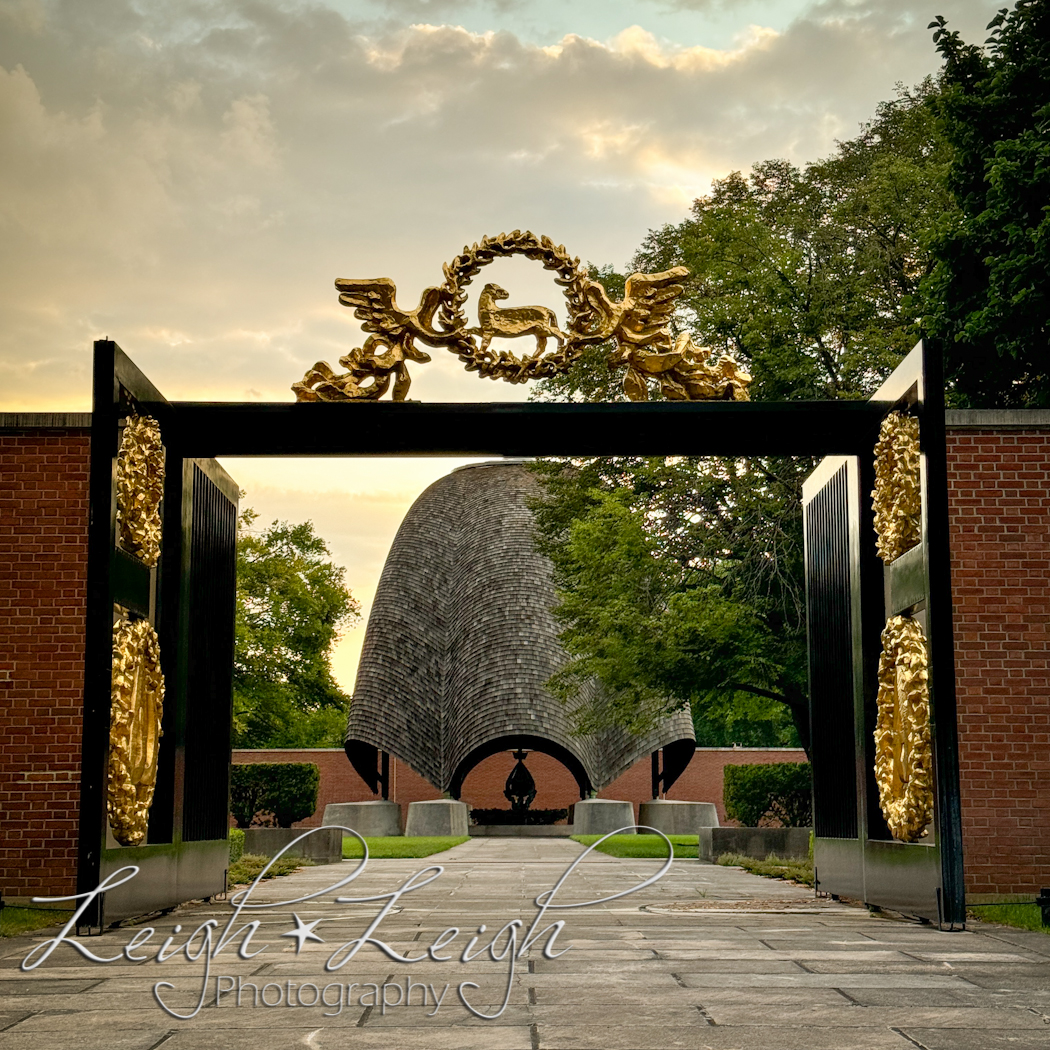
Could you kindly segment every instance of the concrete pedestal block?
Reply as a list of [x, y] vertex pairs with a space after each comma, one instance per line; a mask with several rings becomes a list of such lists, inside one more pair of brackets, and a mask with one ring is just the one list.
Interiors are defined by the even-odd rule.
[[634, 833], [635, 818], [632, 803], [626, 801], [599, 799], [587, 799], [575, 803], [572, 819], [574, 834], [605, 834], [624, 828], [630, 828], [629, 833]]
[[400, 825], [400, 807], [398, 803], [386, 800], [371, 800], [360, 802], [334, 803], [326, 805], [322, 822], [323, 826], [338, 825], [351, 828], [363, 837], [377, 837], [400, 836], [402, 833]]
[[428, 801], [411, 802], [408, 807], [405, 829], [405, 836], [467, 836], [469, 832], [469, 808], [466, 803], [449, 799], [441, 799]]
[[244, 853], [273, 857], [283, 848], [307, 831], [312, 831], [309, 835], [290, 849], [285, 855], [303, 856], [317, 864], [341, 863], [342, 859], [342, 830], [322, 827], [313, 829], [293, 828], [249, 828], [245, 830]]
[[811, 828], [782, 828], [716, 827], [699, 830], [698, 854], [701, 861], [715, 861], [721, 854], [734, 853], [763, 860], [773, 853], [781, 859], [805, 859], [808, 855]]
[[639, 824], [655, 829], [666, 834], [697, 835], [700, 828], [719, 827], [716, 804], [703, 802], [654, 799], [640, 804]]

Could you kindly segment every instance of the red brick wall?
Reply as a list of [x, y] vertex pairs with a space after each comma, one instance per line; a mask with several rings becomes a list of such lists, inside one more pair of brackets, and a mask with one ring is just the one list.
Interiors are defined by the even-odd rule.
[[[533, 751], [527, 755], [526, 764], [536, 784], [537, 793], [531, 809], [566, 809], [580, 799], [580, 791], [574, 776], [560, 761], [544, 753]], [[460, 798], [473, 807], [508, 809], [510, 804], [503, 794], [506, 780], [516, 763], [510, 751], [502, 751], [482, 761], [466, 776]]]
[[976, 430], [948, 432], [948, 463], [963, 822], [967, 892], [972, 893], [1028, 893], [1050, 883], [1050, 491], [1050, 433]]
[[[954, 429], [948, 433], [949, 470], [964, 828], [968, 892], [1026, 892], [1050, 882], [1050, 469], [1050, 433]], [[75, 878], [87, 529], [89, 437], [86, 428], [0, 430], [0, 741], [0, 808], [4, 833], [0, 840], [0, 890], [6, 897], [72, 892]], [[700, 752], [668, 797], [714, 801], [721, 811], [721, 768], [725, 762], [794, 760], [799, 754], [710, 749]], [[298, 754], [322, 766], [322, 803], [372, 797], [339, 751], [269, 753], [286, 759]], [[496, 755], [474, 770], [464, 786], [463, 798], [476, 806], [503, 806], [502, 785], [513, 761], [509, 755]], [[539, 786], [536, 806], [559, 808], [575, 800], [575, 785], [567, 771], [543, 755], [529, 758]], [[394, 796], [401, 802], [437, 797], [437, 791], [398, 761], [393, 764]], [[649, 796], [649, 765], [646, 759], [601, 793], [638, 801]]]
[[[234, 764], [261, 762], [314, 762], [322, 774], [317, 809], [311, 817], [293, 826], [300, 827], [319, 826], [327, 803], [370, 800], [375, 797], [355, 772], [341, 749], [277, 749], [269, 750], [237, 750], [232, 753]], [[666, 796], [671, 799], [715, 802], [721, 822], [726, 822], [722, 796], [723, 770], [726, 765], [757, 763], [806, 761], [802, 749], [701, 748], [696, 751], [689, 766]], [[579, 799], [579, 791], [572, 773], [557, 760], [541, 752], [530, 752], [526, 762], [538, 787], [533, 809], [567, 808]], [[460, 797], [474, 808], [510, 808], [503, 794], [504, 784], [515, 762], [510, 752], [500, 752], [479, 763], [466, 778]], [[440, 798], [441, 793], [397, 758], [391, 758], [391, 799], [401, 804], [403, 823], [408, 802]], [[651, 798], [651, 765], [648, 757], [637, 763], [598, 794], [603, 798], [634, 801], [636, 818], [639, 803]]]
[[[760, 764], [808, 761], [803, 749], [727, 748], [704, 748], [697, 750], [689, 766], [667, 794], [667, 798], [674, 800], [689, 800], [714, 802], [717, 807], [720, 823], [736, 826], [738, 821], [727, 821], [723, 800], [723, 772], [726, 765]], [[616, 789], [620, 781], [641, 771], [639, 763], [623, 777], [611, 784], [609, 790]], [[651, 796], [650, 782], [645, 779], [645, 797]]]
[[86, 587], [89, 437], [86, 430], [0, 431], [0, 740], [4, 741], [0, 756], [0, 890], [7, 898], [75, 893]]
[[[714, 802], [717, 806], [720, 823], [736, 824], [726, 819], [723, 801], [723, 768], [728, 765], [807, 761], [803, 749], [727, 748], [697, 748], [689, 765], [665, 796], [673, 800]], [[531, 752], [526, 762], [538, 787], [533, 808], [566, 808], [579, 799], [579, 791], [573, 775], [556, 759], [538, 752]], [[504, 784], [515, 762], [510, 752], [501, 752], [479, 763], [466, 778], [461, 798], [472, 806], [482, 808], [505, 808], [509, 805], [503, 795]], [[638, 817], [638, 805], [652, 797], [650, 758], [638, 762], [597, 794], [601, 798], [633, 801]]]
[[[320, 776], [317, 808], [311, 817], [296, 823], [292, 827], [320, 827], [326, 805], [331, 803], [374, 800], [375, 796], [354, 770], [342, 749], [243, 749], [232, 751], [232, 764], [287, 762], [308, 762], [319, 766]], [[440, 792], [398, 759], [391, 758], [391, 798], [402, 803], [402, 811], [408, 802], [434, 799], [442, 797]]]

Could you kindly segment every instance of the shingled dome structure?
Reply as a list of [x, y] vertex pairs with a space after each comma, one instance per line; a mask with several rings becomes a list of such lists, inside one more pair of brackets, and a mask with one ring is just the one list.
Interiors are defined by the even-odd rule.
[[457, 798], [467, 775], [476, 764], [496, 752], [521, 747], [548, 753], [563, 763], [576, 778], [582, 797], [602, 788], [647, 754], [663, 747], [663, 786], [668, 788], [688, 764], [696, 744], [688, 712], [671, 715], [646, 737], [615, 731], [575, 737], [564, 707], [547, 691], [545, 683], [566, 661], [551, 610], [556, 601], [549, 563], [532, 544], [533, 519], [525, 500], [539, 492], [539, 483], [520, 461], [509, 460], [461, 467], [432, 485], [416, 500], [401, 525], [385, 564], [368, 623], [345, 739], [347, 757], [374, 793], [380, 788], [379, 752], [395, 755], [439, 789]]

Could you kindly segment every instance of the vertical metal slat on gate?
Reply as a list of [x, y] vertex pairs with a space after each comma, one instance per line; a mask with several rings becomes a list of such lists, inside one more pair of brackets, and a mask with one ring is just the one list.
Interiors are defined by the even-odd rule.
[[857, 838], [857, 800], [854, 749], [854, 706], [847, 466], [844, 462], [807, 506], [805, 526], [808, 563], [807, 598], [809, 621], [811, 713], [811, 743], [815, 801], [814, 830], [818, 838]]
[[183, 840], [194, 841], [224, 838], [227, 834], [234, 627], [232, 612], [234, 605], [236, 545], [236, 506], [195, 462], [192, 474], [192, 533], [190, 541], [190, 589], [188, 626], [186, 768]]

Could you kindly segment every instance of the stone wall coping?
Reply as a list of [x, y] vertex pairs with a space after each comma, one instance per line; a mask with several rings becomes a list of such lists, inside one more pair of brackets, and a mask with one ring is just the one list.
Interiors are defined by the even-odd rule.
[[764, 747], [754, 746], [707, 746], [697, 745], [695, 751], [714, 752], [745, 753], [758, 752], [781, 753], [792, 753], [805, 754], [805, 750], [801, 747], [777, 746]]
[[89, 429], [91, 425], [91, 412], [0, 412], [0, 429]]
[[321, 748], [291, 747], [293, 748], [272, 748], [232, 749], [232, 753], [236, 755], [245, 754], [272, 753], [331, 753], [346, 754], [343, 747]]
[[994, 430], [1000, 429], [1035, 430], [1050, 429], [1050, 410], [1042, 409], [974, 409], [970, 410], [947, 410], [945, 414], [947, 430], [969, 429]]
[[[1050, 429], [1050, 409], [968, 409], [946, 411], [946, 423], [949, 429], [996, 429], [1000, 428], [1021, 429]], [[91, 412], [0, 412], [0, 429], [42, 429], [71, 428], [86, 429], [91, 427]], [[470, 468], [531, 462], [527, 457], [509, 457], [504, 459], [492, 459], [459, 467], [455, 470], [465, 470]]]

